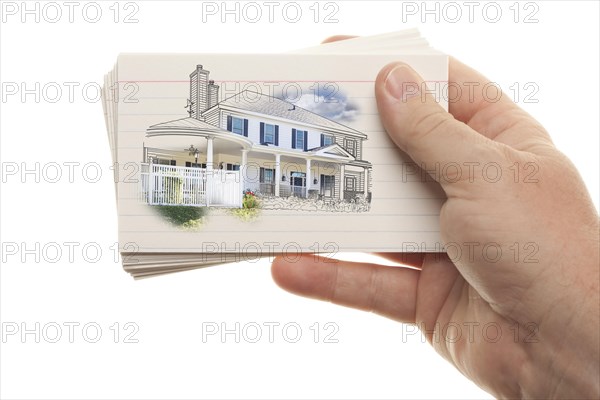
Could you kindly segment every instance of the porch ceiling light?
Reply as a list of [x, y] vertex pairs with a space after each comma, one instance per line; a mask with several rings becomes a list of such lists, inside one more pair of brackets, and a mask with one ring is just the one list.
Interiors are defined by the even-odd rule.
[[197, 157], [200, 152], [200, 151], [197, 147], [196, 149], [192, 143], [189, 148], [183, 150], [190, 152], [189, 153], [190, 156], [195, 156]]

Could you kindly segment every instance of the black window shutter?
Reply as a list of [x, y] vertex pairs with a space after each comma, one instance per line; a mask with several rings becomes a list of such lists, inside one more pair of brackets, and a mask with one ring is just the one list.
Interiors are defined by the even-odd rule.
[[260, 143], [263, 144], [264, 144], [265, 140], [264, 139], [264, 122], [260, 122]]
[[308, 131], [304, 131], [304, 151], [307, 151], [308, 147]]
[[227, 130], [231, 132], [232, 130], [232, 117], [233, 116], [229, 115], [227, 117]]
[[248, 137], [248, 119], [244, 119], [244, 126], [243, 135], [246, 137]]
[[170, 160], [170, 165], [172, 166], [176, 166], [176, 160]]
[[259, 174], [259, 181], [260, 183], [264, 183], [264, 173], [265, 169], [262, 167], [260, 167]]
[[324, 141], [325, 135], [323, 134], [321, 134], [320, 141], [320, 146], [324, 146]]
[[191, 162], [185, 162], [185, 166], [187, 167], [191, 167], [191, 165], [192, 167]]
[[277, 147], [279, 144], [279, 126], [277, 125], [275, 125], [274, 143]]
[[296, 130], [294, 127], [292, 130], [292, 148], [295, 149], [296, 147]]

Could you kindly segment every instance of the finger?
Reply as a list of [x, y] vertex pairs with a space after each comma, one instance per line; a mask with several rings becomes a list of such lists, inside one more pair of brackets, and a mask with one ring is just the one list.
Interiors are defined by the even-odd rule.
[[[509, 96], [498, 91], [498, 86], [480, 73], [450, 56], [449, 65], [449, 78], [448, 91], [449, 111], [456, 119], [467, 124], [476, 131], [493, 140], [497, 140], [516, 148], [520, 148], [519, 144], [529, 137], [535, 137], [546, 142], [551, 143], [550, 137], [540, 124], [511, 100]], [[519, 122], [516, 126], [515, 121]]]
[[[419, 324], [423, 324], [423, 332], [427, 338], [431, 341], [436, 321], [442, 321], [442, 326], [447, 326], [447, 323], [451, 321], [453, 311], [457, 308], [454, 306], [460, 298], [460, 292], [465, 286], [464, 280], [446, 253], [427, 253], [424, 258], [423, 265], [419, 279], [419, 285], [417, 293], [417, 305], [416, 319]], [[470, 296], [475, 297], [475, 293]]]
[[495, 92], [494, 97], [488, 96], [483, 87], [487, 85], [489, 86], [494, 83], [477, 71], [473, 69], [454, 58], [450, 56], [448, 71], [448, 89], [449, 111], [457, 120], [468, 124], [474, 116], [488, 107], [492, 107], [503, 108], [507, 106], [508, 98], [504, 95], [497, 102]]
[[331, 36], [322, 41], [321, 44], [324, 44], [339, 41], [350, 39], [357, 37], [358, 36], [344, 35], [333, 35], [335, 36]]
[[284, 289], [293, 293], [304, 296], [376, 313], [403, 322], [415, 322], [416, 294], [419, 275], [419, 271], [412, 269], [336, 260], [332, 262], [328, 259], [311, 255], [301, 257], [298, 262], [288, 262], [282, 257], [277, 257], [272, 263], [272, 275], [276, 283]]
[[417, 268], [421, 268], [423, 263], [424, 258], [426, 253], [405, 252], [403, 253], [377, 252], [373, 254], [394, 262], [408, 266]]
[[481, 135], [462, 122], [458, 121], [442, 108], [428, 92], [421, 89], [425, 87], [421, 77], [407, 64], [397, 62], [388, 65], [381, 70], [375, 82], [375, 90], [378, 108], [383, 125], [394, 142], [418, 164], [429, 170], [434, 165], [454, 163], [461, 165], [470, 162], [484, 160], [488, 162], [496, 160], [501, 154], [498, 144]]

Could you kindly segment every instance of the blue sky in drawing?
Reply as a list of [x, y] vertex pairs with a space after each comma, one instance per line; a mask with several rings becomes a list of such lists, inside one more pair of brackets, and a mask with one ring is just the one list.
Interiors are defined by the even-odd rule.
[[338, 92], [332, 95], [317, 95], [313, 93], [304, 93], [297, 99], [286, 99], [297, 106], [320, 115], [329, 119], [340, 122], [345, 121], [345, 122], [354, 120], [358, 112], [358, 108], [341, 92]]

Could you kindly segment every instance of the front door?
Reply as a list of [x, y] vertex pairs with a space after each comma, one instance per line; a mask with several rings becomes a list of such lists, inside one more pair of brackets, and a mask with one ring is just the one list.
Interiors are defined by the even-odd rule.
[[301, 172], [292, 172], [290, 180], [291, 190], [293, 195], [303, 197], [305, 196], [306, 178], [306, 174]]
[[334, 197], [335, 177], [334, 175], [323, 175], [323, 173], [320, 177], [320, 194], [324, 197]]

